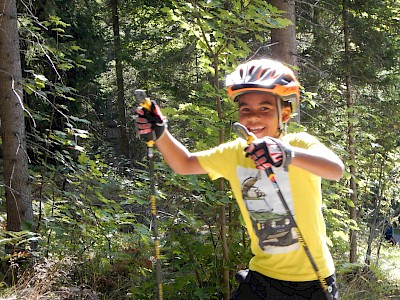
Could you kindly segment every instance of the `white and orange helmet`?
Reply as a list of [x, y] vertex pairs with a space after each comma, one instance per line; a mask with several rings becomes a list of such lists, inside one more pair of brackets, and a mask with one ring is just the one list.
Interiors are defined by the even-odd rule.
[[269, 59], [260, 59], [256, 60], [252, 60], [246, 63], [239, 65], [233, 73], [227, 76], [226, 83], [228, 95], [232, 101], [236, 101], [237, 96], [250, 92], [266, 92], [274, 94], [286, 101], [291, 103], [292, 108], [292, 112], [295, 112], [300, 100], [299, 82], [297, 80], [292, 70], [288, 67], [279, 62]]

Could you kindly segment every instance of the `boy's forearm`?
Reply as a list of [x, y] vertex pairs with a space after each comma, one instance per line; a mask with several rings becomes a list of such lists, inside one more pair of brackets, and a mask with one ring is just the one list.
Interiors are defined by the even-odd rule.
[[294, 166], [302, 168], [325, 179], [335, 180], [339, 180], [342, 176], [344, 171], [344, 167], [343, 163], [337, 155], [327, 148], [321, 153], [314, 152], [310, 150], [299, 148], [293, 148], [295, 155], [291, 162]]
[[173, 137], [167, 129], [166, 129], [162, 136], [156, 141], [156, 145], [158, 149], [162, 155], [164, 159], [174, 172], [184, 175], [187, 174], [204, 174], [206, 173], [199, 163], [196, 156], [195, 156], [181, 143]]

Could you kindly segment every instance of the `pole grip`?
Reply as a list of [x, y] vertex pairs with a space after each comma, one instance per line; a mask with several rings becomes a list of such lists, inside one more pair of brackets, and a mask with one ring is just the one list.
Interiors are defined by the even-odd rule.
[[144, 101], [142, 101], [140, 105], [144, 108], [148, 110], [149, 111], [151, 111], [151, 108], [152, 104], [150, 98], [145, 98]]
[[140, 105], [141, 106], [149, 111], [151, 111], [151, 106], [152, 104], [150, 99], [147, 95], [146, 91], [141, 89], [138, 89], [134, 91], [136, 99], [139, 101]]

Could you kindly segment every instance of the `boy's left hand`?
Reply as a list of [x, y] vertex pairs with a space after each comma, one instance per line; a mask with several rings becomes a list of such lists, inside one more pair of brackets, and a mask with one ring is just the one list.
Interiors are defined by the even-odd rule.
[[250, 156], [252, 160], [254, 160], [257, 169], [266, 170], [272, 166], [277, 167], [283, 166], [286, 170], [290, 163], [293, 156], [293, 152], [290, 147], [285, 145], [277, 139], [269, 137], [265, 137], [263, 138], [254, 140], [249, 146], [245, 148], [246, 156]]

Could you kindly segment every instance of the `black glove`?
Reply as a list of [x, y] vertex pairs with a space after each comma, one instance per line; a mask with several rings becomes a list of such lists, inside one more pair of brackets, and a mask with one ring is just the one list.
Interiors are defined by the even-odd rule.
[[263, 138], [254, 140], [249, 146], [245, 148], [246, 156], [250, 156], [252, 160], [254, 160], [257, 169], [266, 170], [272, 166], [277, 167], [282, 167], [286, 170], [291, 161], [294, 156], [294, 153], [289, 145], [285, 145], [277, 139], [269, 137], [265, 137]]
[[146, 141], [151, 141], [151, 140], [155, 141], [160, 138], [163, 133], [167, 127], [167, 120], [165, 116], [161, 112], [160, 108], [154, 100], [151, 100], [151, 108], [150, 110], [140, 105], [136, 110], [137, 117], [136, 120], [136, 127], [138, 134], [142, 136]]

